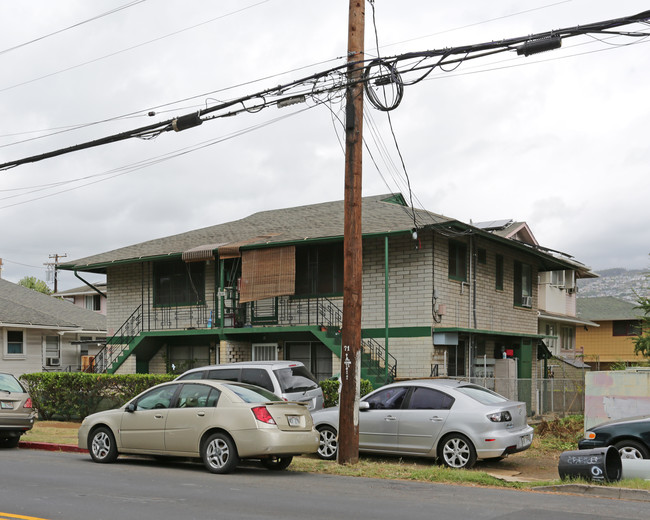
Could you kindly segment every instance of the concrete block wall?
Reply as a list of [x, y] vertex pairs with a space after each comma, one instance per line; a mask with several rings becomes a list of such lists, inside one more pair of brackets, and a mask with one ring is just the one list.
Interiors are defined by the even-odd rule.
[[252, 361], [252, 346], [250, 342], [223, 340], [220, 343], [220, 364], [225, 363], [231, 363], [245, 361]]
[[[141, 304], [143, 300], [143, 270], [141, 264], [125, 264], [107, 268], [107, 336], [111, 337]], [[148, 274], [149, 268], [149, 264], [145, 264], [144, 268], [144, 272]]]
[[[430, 237], [423, 237], [421, 249], [416, 249], [416, 242], [409, 236], [390, 236], [389, 241], [389, 327], [412, 327], [431, 324], [431, 295], [432, 279]], [[362, 328], [380, 328], [385, 326], [385, 249], [384, 236], [363, 240], [363, 279]]]
[[[436, 327], [459, 327], [506, 332], [537, 334], [537, 270], [534, 260], [530, 255], [475, 237], [472, 249], [475, 254], [479, 248], [486, 249], [486, 264], [475, 262], [476, 272], [476, 326], [474, 326], [474, 315], [470, 306], [470, 297], [474, 300], [469, 284], [469, 266], [468, 279], [465, 283], [448, 278], [448, 256], [449, 238], [441, 235], [435, 235], [434, 243], [435, 255], [435, 283], [439, 306], [444, 306], [445, 313]], [[514, 305], [514, 261], [531, 264], [532, 270], [533, 308], [521, 308]], [[496, 255], [503, 255], [504, 263], [503, 290], [496, 290]], [[469, 237], [452, 238], [459, 242], [465, 243], [469, 253], [470, 249]]]

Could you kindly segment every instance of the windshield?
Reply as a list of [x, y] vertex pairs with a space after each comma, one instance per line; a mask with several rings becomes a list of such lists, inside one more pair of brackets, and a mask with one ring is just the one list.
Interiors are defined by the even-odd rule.
[[274, 370], [282, 391], [282, 393], [291, 393], [311, 390], [319, 387], [318, 383], [310, 372], [303, 365], [298, 365]]
[[470, 397], [483, 404], [489, 405], [490, 404], [500, 404], [509, 400], [508, 399], [490, 390], [483, 387], [473, 385], [457, 386], [458, 391]]
[[222, 385], [232, 391], [246, 403], [258, 403], [278, 401], [283, 401], [283, 399], [272, 393], [260, 387], [244, 384], [227, 383], [227, 384]]
[[18, 381], [13, 375], [9, 374], [0, 374], [0, 390], [7, 392], [18, 393], [24, 393], [25, 391], [21, 385]]

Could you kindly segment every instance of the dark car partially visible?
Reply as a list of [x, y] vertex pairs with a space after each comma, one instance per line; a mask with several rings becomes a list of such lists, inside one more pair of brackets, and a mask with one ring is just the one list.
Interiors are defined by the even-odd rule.
[[650, 415], [609, 421], [598, 425], [589, 429], [585, 434], [585, 438], [579, 441], [578, 445], [579, 449], [594, 449], [613, 445], [619, 452], [622, 459], [650, 459]]
[[29, 395], [18, 380], [12, 374], [4, 373], [0, 373], [0, 447], [5, 448], [12, 448], [18, 445], [21, 435], [28, 431], [32, 428], [34, 423], [35, 411], [32, 405], [32, 401]]

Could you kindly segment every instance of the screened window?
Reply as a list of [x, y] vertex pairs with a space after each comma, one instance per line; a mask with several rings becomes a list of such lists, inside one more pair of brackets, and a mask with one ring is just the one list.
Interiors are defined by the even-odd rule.
[[98, 295], [88, 295], [84, 297], [85, 303], [85, 308], [88, 310], [99, 311], [101, 307], [100, 296]]
[[467, 248], [465, 244], [453, 241], [449, 241], [449, 245], [448, 272], [449, 278], [456, 280], [463, 281], [467, 281]]
[[504, 278], [504, 259], [502, 255], [496, 255], [495, 260], [495, 290], [503, 290]]
[[567, 350], [573, 350], [575, 346], [575, 327], [561, 327], [561, 348]]
[[640, 322], [636, 320], [620, 320], [613, 322], [613, 336], [635, 336], [641, 334], [641, 329]]
[[205, 264], [201, 262], [188, 263], [181, 261], [168, 261], [154, 264], [154, 304], [159, 306], [172, 305], [192, 305], [205, 303]]
[[22, 330], [9, 330], [6, 332], [7, 342], [6, 353], [9, 355], [25, 355], [24, 338], [24, 334]]
[[340, 295], [343, 291], [343, 244], [339, 242], [315, 246], [296, 247], [296, 295]]
[[532, 307], [532, 266], [521, 262], [515, 261], [514, 266], [514, 299], [514, 306], [528, 307], [528, 308]]

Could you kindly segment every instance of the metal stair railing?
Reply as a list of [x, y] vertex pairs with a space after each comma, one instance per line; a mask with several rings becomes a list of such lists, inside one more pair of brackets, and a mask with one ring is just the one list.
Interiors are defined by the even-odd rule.
[[122, 353], [128, 348], [130, 344], [142, 331], [142, 305], [140, 305], [123, 324], [113, 336], [107, 340], [106, 344], [95, 356], [94, 363], [89, 366], [87, 370], [97, 373], [106, 373]]
[[[387, 383], [393, 382], [397, 375], [397, 362], [396, 358], [385, 350], [384, 346], [372, 338], [364, 338], [362, 342], [363, 353], [368, 355], [370, 361], [364, 364], [367, 374], [373, 376], [378, 379], [383, 380]], [[364, 366], [363, 359], [362, 360], [362, 366]]]

